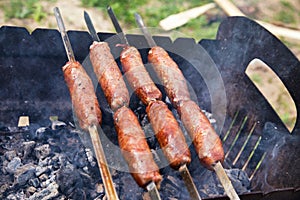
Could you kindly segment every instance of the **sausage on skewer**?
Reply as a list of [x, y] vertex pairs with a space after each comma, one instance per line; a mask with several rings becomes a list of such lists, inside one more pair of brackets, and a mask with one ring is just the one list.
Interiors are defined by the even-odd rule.
[[206, 116], [200, 109], [198, 105], [194, 101], [188, 100], [186, 101], [181, 101], [178, 106], [178, 111], [181, 117], [182, 122], [190, 135], [193, 141], [194, 146], [198, 156], [202, 164], [209, 169], [212, 170], [214, 169], [211, 167], [219, 161], [223, 162], [224, 158], [224, 153], [221, 141], [219, 137], [216, 133]]
[[178, 103], [181, 101], [190, 99], [190, 95], [188, 89], [186, 81], [181, 71], [173, 60], [163, 48], [156, 46], [150, 49], [148, 56], [148, 60], [152, 65], [156, 73], [163, 85], [167, 94], [167, 95], [170, 99], [174, 107], [177, 107]]
[[[169, 162], [172, 168], [177, 169], [184, 164], [189, 164], [191, 160], [190, 156], [190, 152], [182, 132], [175, 118], [172, 113], [164, 102], [160, 101], [161, 97], [161, 93], [152, 80], [145, 68], [143, 63], [139, 52], [136, 48], [131, 46], [127, 46], [121, 53], [121, 60], [122, 68], [128, 80], [130, 85], [134, 88], [137, 95], [147, 107], [146, 111], [151, 124], [161, 148], [163, 149], [164, 154]], [[144, 80], [146, 83], [145, 85]]]
[[114, 117], [114, 121], [115, 125], [118, 135], [118, 141], [124, 157], [128, 164], [131, 173], [134, 178], [140, 187], [145, 187], [149, 182], [153, 181], [157, 186], [159, 188], [162, 178], [160, 174], [157, 166], [153, 159], [153, 157], [149, 147], [146, 141], [144, 133], [135, 114], [127, 107], [122, 107], [115, 112]]
[[162, 96], [162, 95], [160, 91], [156, 86], [149, 75], [145, 68], [143, 63], [139, 52], [135, 47], [131, 46], [126, 46], [122, 52], [121, 53], [120, 59], [122, 64], [122, 68], [128, 81], [130, 85], [141, 100], [147, 106], [149, 102], [155, 100], [160, 100]]
[[119, 108], [123, 106], [127, 106], [128, 108], [129, 102], [129, 94], [124, 81], [121, 73], [116, 62], [115, 61], [108, 45], [106, 42], [100, 42], [94, 41], [90, 48], [90, 59], [93, 66], [94, 71], [103, 90], [107, 100], [112, 110], [115, 111]]
[[69, 89], [71, 96], [72, 104], [80, 126], [82, 129], [88, 132], [91, 125], [96, 125], [101, 124], [102, 120], [102, 115], [99, 104], [96, 97], [92, 82], [84, 69], [79, 62], [75, 61], [76, 62], [69, 61], [63, 67], [64, 78], [67, 85]]
[[96, 75], [111, 108], [114, 112], [114, 122], [118, 137], [119, 145], [122, 151], [122, 153], [129, 167], [129, 171], [139, 186], [145, 188], [152, 180], [155, 184], [159, 188], [162, 177], [159, 172], [159, 168], [154, 161], [152, 154], [145, 138], [145, 135], [134, 113], [128, 108], [129, 100], [129, 94], [121, 73], [110, 51], [109, 45], [105, 42], [94, 42], [90, 48], [90, 58]]
[[168, 159], [172, 168], [177, 169], [181, 166], [185, 164], [189, 164], [191, 160], [191, 156], [183, 134], [172, 112], [170, 111], [165, 103], [161, 101], [153, 101], [147, 106], [146, 111], [151, 124], [160, 145], [165, 155]]
[[[156, 46], [151, 48], [148, 55], [148, 61], [152, 64], [155, 71], [158, 77], [164, 85], [166, 91], [168, 96], [173, 104], [173, 106], [177, 108], [178, 112], [180, 113], [181, 119], [191, 138], [193, 139], [193, 143], [200, 159], [201, 163], [203, 163], [207, 168], [212, 170], [213, 165], [220, 161], [222, 162], [224, 159], [224, 152], [221, 140], [212, 127], [209, 121], [195, 102], [191, 101], [185, 78], [180, 70], [177, 65], [163, 48]], [[173, 75], [175, 78], [174, 80]]]

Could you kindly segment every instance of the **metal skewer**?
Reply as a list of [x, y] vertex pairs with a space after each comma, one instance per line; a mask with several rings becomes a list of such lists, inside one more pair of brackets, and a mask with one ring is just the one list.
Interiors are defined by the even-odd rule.
[[120, 37], [122, 43], [128, 45], [129, 45], [129, 43], [119, 23], [111, 7], [109, 6], [108, 5], [107, 10], [109, 15], [114, 26], [116, 31]]
[[91, 36], [94, 41], [96, 41], [100, 42], [100, 40], [98, 36], [94, 26], [93, 25], [93, 24], [89, 15], [85, 10], [84, 12], [84, 18], [88, 29]]
[[[235, 190], [232, 185], [232, 184], [227, 175], [221, 163], [219, 161], [214, 167], [214, 169], [220, 181], [223, 186], [226, 193], [229, 197], [231, 200], [235, 200], [239, 199], [239, 198]], [[135, 13], [135, 18], [138, 25], [145, 37], [150, 47], [152, 47], [157, 46], [151, 35], [148, 31], [143, 21], [141, 16], [137, 13]], [[188, 188], [190, 188], [193, 186], [187, 185]], [[189, 175], [188, 178], [191, 179], [191, 183], [192, 181], [192, 179]]]
[[[90, 34], [94, 41], [98, 41], [99, 42], [100, 40], [97, 34], [91, 19], [89, 15], [85, 10], [84, 13], [84, 18]], [[148, 191], [150, 196], [152, 200], [161, 200], [158, 190], [154, 182], [152, 180], [146, 187], [147, 191]], [[121, 36], [121, 40], [127, 45], [129, 45], [127, 40], [118, 22], [116, 22], [118, 27], [118, 31], [122, 31], [120, 32]], [[109, 12], [113, 12], [110, 7], [109, 7], [111, 11]], [[116, 19], [114, 15], [113, 13], [114, 18]]]
[[[95, 153], [95, 154], [100, 171], [100, 172], [105, 189], [107, 198], [110, 200], [117, 200], [119, 199], [116, 192], [112, 179], [108, 166], [105, 156], [104, 151], [102, 146], [97, 128], [97, 125], [92, 125], [90, 126], [89, 127], [89, 132], [93, 146]], [[62, 18], [59, 9], [55, 6], [54, 11], [57, 22], [62, 38], [69, 61], [74, 62], [76, 61], [75, 58], [68, 36], [66, 32]]]

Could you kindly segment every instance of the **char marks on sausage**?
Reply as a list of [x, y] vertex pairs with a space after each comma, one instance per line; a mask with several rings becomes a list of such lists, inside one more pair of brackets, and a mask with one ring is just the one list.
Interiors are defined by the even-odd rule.
[[205, 114], [204, 114], [196, 103], [190, 100], [186, 101], [181, 101], [178, 107], [178, 111], [181, 117], [181, 119], [191, 138], [192, 138], [195, 149], [202, 164], [208, 168], [208, 169], [212, 170], [212, 166], [219, 161], [223, 163], [224, 157], [224, 152], [221, 141], [219, 137], [211, 125]]
[[130, 172], [137, 183], [141, 187], [146, 187], [146, 185], [152, 181], [159, 187], [162, 178], [159, 173], [159, 169], [154, 160], [151, 152], [146, 140], [145, 135], [142, 129], [136, 116], [130, 109], [126, 107], [122, 107], [115, 112], [114, 116], [114, 120], [115, 126], [118, 136], [119, 145], [122, 151], [123, 156], [128, 164]]
[[163, 48], [157, 46], [150, 49], [148, 56], [148, 60], [152, 65], [158, 77], [162, 83], [168, 96], [172, 102], [173, 106], [176, 107], [180, 101], [186, 100], [190, 100], [190, 95], [188, 89], [186, 81], [181, 71], [173, 60]]
[[131, 46], [128, 46], [124, 48], [124, 49], [121, 53], [120, 59], [122, 64], [122, 68], [128, 81], [135, 92], [144, 104], [149, 105], [147, 104], [151, 101], [156, 100], [160, 100], [162, 96], [161, 92], [160, 91], [156, 86], [152, 80], [150, 76], [146, 70], [143, 63], [139, 52], [136, 48]]
[[101, 124], [102, 120], [102, 115], [99, 104], [97, 100], [92, 82], [90, 78], [80, 63], [76, 61], [72, 62], [68, 61], [63, 67], [64, 78], [69, 90], [73, 106], [73, 110], [74, 110], [80, 126], [83, 130], [88, 131], [89, 126], [93, 125], [97, 125]]
[[121, 72], [110, 51], [109, 45], [105, 42], [95, 42], [90, 46], [90, 59], [94, 69], [94, 71], [103, 90], [107, 100], [112, 110], [115, 111], [119, 108], [123, 106], [128, 106], [130, 98], [129, 99], [129, 94], [122, 76]]
[[191, 160], [190, 152], [184, 136], [178, 123], [172, 113], [164, 102], [160, 101], [154, 101], [149, 104], [146, 109], [147, 114], [150, 122], [155, 133], [161, 148], [170, 163], [170, 166], [175, 169], [177, 169], [181, 166], [185, 164], [189, 164]]

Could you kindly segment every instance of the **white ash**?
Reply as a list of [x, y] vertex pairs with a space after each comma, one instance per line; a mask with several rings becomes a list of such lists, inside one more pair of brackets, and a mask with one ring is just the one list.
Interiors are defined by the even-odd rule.
[[9, 163], [8, 162], [6, 169], [5, 167], [6, 171], [7, 172], [11, 174], [14, 174], [17, 170], [22, 164], [21, 159], [18, 157], [13, 158]]
[[16, 157], [16, 151], [12, 150], [10, 151], [5, 152], [5, 154], [4, 155], [7, 160], [10, 161], [14, 158]]
[[23, 165], [16, 170], [14, 174], [15, 182], [15, 184], [24, 185], [28, 182], [27, 181], [35, 176], [35, 165], [33, 164], [25, 164], [27, 165]]
[[35, 188], [37, 188], [40, 184], [40, 182], [38, 178], [32, 178], [34, 179], [30, 179], [28, 182], [28, 184], [34, 187]]
[[58, 196], [59, 192], [58, 190], [59, 186], [56, 182], [52, 182], [54, 183], [49, 184], [47, 188], [42, 189], [42, 190], [35, 193], [27, 199], [30, 200], [34, 200], [38, 199], [45, 200], [49, 200], [57, 196]]
[[54, 120], [53, 122], [52, 120], [51, 129], [54, 130], [61, 129], [66, 127], [67, 126], [66, 123], [62, 122], [63, 121]]
[[85, 149], [87, 158], [91, 165], [92, 166], [94, 167], [96, 164], [95, 160], [94, 159], [92, 150], [88, 148]]

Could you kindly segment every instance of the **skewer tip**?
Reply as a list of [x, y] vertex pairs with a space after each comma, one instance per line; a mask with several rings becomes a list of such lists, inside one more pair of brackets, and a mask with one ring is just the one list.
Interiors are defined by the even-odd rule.
[[84, 9], [84, 16], [87, 16], [88, 14]]
[[144, 27], [145, 26], [143, 22], [142, 18], [137, 12], [134, 14], [135, 18], [136, 21], [139, 26]]

